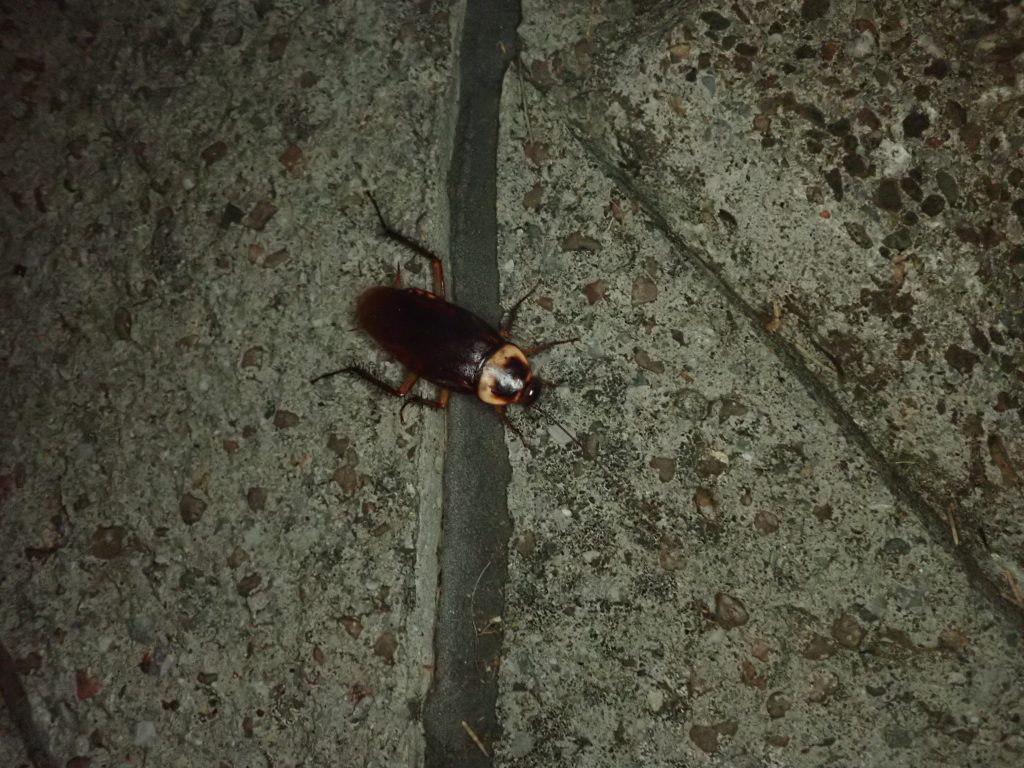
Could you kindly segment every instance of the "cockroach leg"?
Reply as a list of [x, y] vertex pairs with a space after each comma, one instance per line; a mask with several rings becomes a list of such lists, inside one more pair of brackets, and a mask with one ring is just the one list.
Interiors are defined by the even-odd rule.
[[315, 384], [322, 380], [347, 372], [348, 368], [347, 367], [326, 372], [314, 377], [309, 380], [309, 384]]
[[397, 395], [400, 397], [405, 397], [411, 390], [415, 383], [419, 379], [418, 375], [412, 372], [408, 372], [404, 378], [402, 383], [397, 390]]
[[417, 254], [431, 261], [433, 277], [433, 293], [441, 298], [445, 297], [443, 267], [439, 257], [420, 244], [391, 227], [385, 220], [376, 201], [370, 192], [366, 192], [367, 196], [370, 200], [374, 208], [380, 224], [386, 236]]
[[[400, 420], [404, 425], [404, 413], [405, 409], [409, 404], [414, 403], [427, 406], [436, 409], [446, 409], [449, 401], [450, 391], [444, 388], [440, 388], [438, 399], [434, 401], [423, 398], [417, 396], [407, 397], [403, 403], [400, 410]], [[412, 373], [408, 375], [414, 376]]]
[[507, 314], [505, 319], [500, 328], [500, 334], [506, 339], [510, 337], [514, 324], [521, 306], [537, 289], [541, 284], [540, 280], [527, 293], [514, 304]]
[[437, 409], [443, 409], [447, 407], [449, 396], [449, 391], [443, 388], [437, 401], [431, 400], [415, 395], [409, 395], [409, 392], [419, 377], [413, 373], [408, 373], [399, 387], [394, 387], [376, 376], [357, 366], [346, 366], [346, 367], [322, 374], [310, 380], [311, 384], [332, 376], [344, 373], [348, 373], [357, 376], [374, 385], [393, 396], [404, 400], [402, 412], [409, 403], [415, 403]]
[[580, 341], [579, 337], [573, 337], [573, 338], [558, 340], [554, 340], [545, 342], [526, 348], [522, 350], [527, 357], [547, 350], [558, 345], [576, 342]]
[[[408, 391], [408, 387], [404, 392], [399, 388], [393, 387], [367, 371], [357, 366], [347, 366], [317, 376], [310, 380], [311, 385], [324, 379], [345, 373], [349, 373], [359, 377], [387, 392], [393, 396], [398, 397], [404, 397]], [[415, 381], [415, 377], [409, 385], [409, 389]], [[403, 380], [403, 386], [407, 383]]]

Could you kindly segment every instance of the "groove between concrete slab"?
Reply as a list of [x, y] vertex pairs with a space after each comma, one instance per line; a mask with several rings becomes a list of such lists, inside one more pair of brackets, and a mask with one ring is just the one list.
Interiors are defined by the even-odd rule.
[[[435, 679], [424, 709], [427, 768], [458, 768], [491, 764], [490, 745], [500, 732], [495, 713], [501, 630], [491, 619], [502, 616], [507, 568], [507, 545], [511, 531], [506, 492], [511, 473], [500, 420], [471, 398], [453, 398], [448, 411], [448, 440], [444, 478], [444, 500], [440, 562], [440, 584], [435, 635]], [[450, 257], [453, 300], [495, 324], [501, 318], [497, 266], [496, 165], [499, 102], [503, 76], [516, 51], [516, 31], [520, 13], [518, 0], [466, 3], [456, 77], [458, 98], [448, 179], [450, 214]]]

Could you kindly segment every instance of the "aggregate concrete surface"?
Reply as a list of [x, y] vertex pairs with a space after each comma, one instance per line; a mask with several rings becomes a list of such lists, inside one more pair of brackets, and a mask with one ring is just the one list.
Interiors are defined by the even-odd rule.
[[555, 446], [536, 459], [516, 461], [510, 500], [517, 538], [510, 568], [500, 711], [507, 733], [499, 752], [509, 765], [1017, 765], [1022, 758], [1021, 567], [1022, 239], [1021, 16], [1010, 4], [805, 2], [576, 5], [574, 12], [531, 3], [523, 7], [523, 92], [507, 85], [501, 207], [510, 298], [540, 272], [551, 287], [534, 319], [539, 336], [574, 327], [585, 338], [576, 355], [558, 354], [550, 370], [563, 385], [551, 409], [585, 435], [597, 461], [570, 462]]
[[[1011, 766], [1024, 762], [1024, 428], [1024, 15], [1013, 2], [594, 2], [523, 3], [519, 65], [504, 78], [498, 158], [498, 268], [506, 307], [543, 280], [518, 316], [524, 342], [580, 336], [535, 357], [548, 384], [539, 413], [512, 413], [531, 447], [506, 434], [512, 469], [507, 501], [513, 524], [505, 612], [479, 631], [502, 633], [496, 732], [478, 744], [502, 766]], [[451, 87], [461, 8], [437, 3], [274, 3], [195, 2], [139, 10], [115, 3], [0, 3], [5, 101], [2, 136], [0, 547], [0, 638], [14, 657], [39, 726], [62, 765], [424, 765], [421, 706], [431, 681], [444, 422], [438, 414], [407, 409], [348, 379], [308, 384], [311, 375], [357, 360], [397, 382], [402, 373], [351, 330], [354, 296], [401, 270], [410, 283], [427, 279], [421, 263], [382, 241], [361, 192], [372, 188], [395, 226], [442, 251]], [[27, 765], [9, 713], [0, 710], [0, 765]]]
[[[364, 287], [392, 281], [398, 262], [410, 282], [427, 278], [419, 259], [384, 242], [363, 191], [372, 188], [394, 226], [429, 243], [447, 228], [437, 215], [448, 113], [451, 34], [447, 9], [402, 3], [12, 3], [3, 3], [3, 233], [3, 489], [0, 636], [18, 663], [37, 717], [63, 766], [418, 765], [423, 748], [418, 709], [430, 679], [436, 513], [440, 500], [440, 421], [417, 417], [400, 424], [398, 408], [368, 388], [339, 377], [310, 386], [309, 377], [354, 361], [398, 380], [402, 373], [352, 329], [355, 298]], [[0, 766], [25, 764], [7, 718], [0, 727]]]

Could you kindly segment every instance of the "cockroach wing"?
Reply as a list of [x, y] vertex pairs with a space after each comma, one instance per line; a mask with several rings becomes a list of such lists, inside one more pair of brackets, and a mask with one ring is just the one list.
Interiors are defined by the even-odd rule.
[[478, 316], [431, 293], [417, 289], [399, 289], [387, 287], [373, 287], [360, 296], [357, 307], [358, 325], [399, 362], [413, 373], [442, 387], [460, 392], [475, 393], [481, 369], [487, 358], [505, 342], [494, 329]]

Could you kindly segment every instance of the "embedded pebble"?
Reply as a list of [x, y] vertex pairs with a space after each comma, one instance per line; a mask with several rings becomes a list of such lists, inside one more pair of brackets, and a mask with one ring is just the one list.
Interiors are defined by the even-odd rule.
[[649, 710], [655, 713], [660, 712], [664, 705], [665, 701], [665, 694], [659, 689], [655, 688], [648, 691], [647, 698], [647, 706]]
[[241, 365], [244, 368], [262, 368], [265, 350], [260, 346], [255, 346], [246, 350], [243, 355]]
[[258, 573], [251, 573], [239, 580], [236, 586], [236, 590], [239, 595], [243, 597], [249, 597], [258, 589], [262, 582], [262, 576]]
[[634, 353], [634, 359], [638, 367], [656, 373], [664, 373], [665, 369], [665, 365], [663, 362], [653, 359], [645, 350], [637, 348]]
[[133, 741], [135, 745], [145, 747], [152, 743], [156, 735], [156, 731], [155, 722], [148, 720], [143, 720], [136, 723]]
[[227, 146], [225, 142], [221, 141], [215, 141], [202, 150], [201, 157], [205, 164], [209, 166], [221, 159], [227, 154]]
[[256, 512], [261, 511], [265, 508], [267, 499], [267, 491], [263, 488], [255, 486], [248, 489], [246, 493], [246, 497], [247, 505], [250, 511]]
[[859, 647], [863, 639], [865, 632], [855, 617], [849, 613], [845, 613], [836, 619], [831, 628], [831, 633], [834, 640], [842, 647], [853, 650]]
[[777, 691], [770, 694], [766, 701], [766, 709], [769, 715], [773, 719], [777, 719], [782, 718], [791, 706], [791, 702], [787, 698], [782, 692]]
[[182, 520], [188, 525], [192, 525], [200, 521], [206, 508], [206, 503], [200, 499], [189, 494], [184, 494], [179, 501], [179, 513]]
[[605, 296], [608, 286], [608, 282], [602, 279], [598, 279], [584, 286], [583, 291], [587, 299], [589, 304], [593, 304], [600, 300]]
[[892, 178], [883, 178], [879, 183], [877, 189], [875, 199], [877, 206], [885, 210], [896, 211], [902, 208], [901, 196], [899, 185], [896, 179]]
[[742, 626], [748, 622], [749, 616], [746, 608], [741, 600], [725, 593], [720, 592], [715, 595], [715, 619], [725, 630]]
[[526, 756], [534, 748], [534, 740], [532, 736], [526, 733], [517, 733], [511, 740], [509, 746], [509, 750], [512, 757], [519, 758]]
[[950, 206], [956, 206], [959, 199], [959, 186], [955, 178], [946, 171], [942, 170], [936, 173], [935, 179], [940, 191]]
[[100, 559], [111, 560], [121, 555], [124, 549], [125, 528], [116, 524], [115, 526], [101, 526], [96, 529], [92, 538], [92, 555]]
[[854, 59], [862, 59], [872, 54], [875, 47], [875, 42], [874, 38], [869, 31], [865, 30], [858, 35], [855, 39], [848, 43], [847, 48], [847, 53]]
[[536, 548], [536, 536], [532, 529], [527, 529], [518, 537], [515, 543], [516, 550], [523, 558], [529, 558], [534, 552]]
[[658, 287], [650, 277], [643, 275], [636, 278], [633, 283], [631, 294], [631, 301], [635, 305], [650, 303], [656, 300], [658, 295]]
[[578, 231], [574, 231], [561, 240], [561, 246], [564, 251], [580, 251], [599, 252], [602, 248], [600, 241]]
[[353, 722], [360, 722], [366, 719], [370, 713], [374, 703], [374, 698], [371, 694], [361, 697], [353, 709], [350, 719]]
[[267, 200], [263, 200], [255, 204], [248, 214], [245, 218], [244, 223], [246, 227], [256, 231], [262, 231], [270, 220], [278, 210], [277, 206]]
[[755, 515], [754, 522], [756, 530], [763, 535], [768, 535], [776, 532], [779, 527], [779, 519], [775, 514], [769, 511], [760, 511]]
[[394, 664], [394, 657], [398, 647], [398, 642], [394, 633], [390, 631], [385, 631], [376, 640], [373, 647], [374, 654], [382, 659], [389, 665]]
[[299, 423], [300, 419], [298, 415], [292, 412], [285, 410], [279, 410], [275, 412], [273, 421], [274, 425], [277, 429], [286, 429], [294, 427]]
[[803, 656], [808, 659], [816, 661], [832, 656], [836, 650], [835, 645], [828, 638], [815, 634], [808, 642], [803, 651]]
[[665, 483], [669, 482], [674, 478], [676, 470], [676, 459], [669, 457], [656, 457], [650, 459], [649, 465], [658, 472], [660, 482]]
[[921, 138], [922, 134], [930, 127], [930, 120], [927, 114], [915, 111], [907, 115], [902, 122], [904, 136], [908, 138]]
[[113, 324], [116, 337], [120, 340], [127, 341], [131, 339], [132, 319], [132, 315], [128, 309], [124, 307], [119, 307], [115, 310]]

